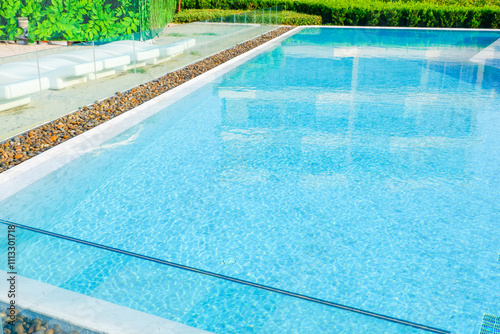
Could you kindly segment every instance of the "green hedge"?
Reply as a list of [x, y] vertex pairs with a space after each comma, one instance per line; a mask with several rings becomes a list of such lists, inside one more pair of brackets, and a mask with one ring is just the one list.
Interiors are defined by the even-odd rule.
[[[232, 10], [210, 9], [186, 9], [188, 10], [183, 10], [175, 15], [172, 22], [177, 23], [187, 23], [206, 20], [213, 20], [218, 18], [242, 13], [242, 10]], [[287, 25], [320, 25], [322, 21], [320, 16], [300, 13], [289, 11], [278, 11], [277, 14], [279, 23]]]
[[373, 1], [361, 2], [322, 0], [314, 0], [310, 1], [299, 0], [294, 3], [297, 11], [321, 16], [324, 23], [339, 25], [382, 26], [423, 27], [477, 28], [500, 28], [500, 8], [496, 6], [483, 6], [439, 5], [429, 2], [377, 2]]
[[212, 20], [217, 18], [241, 13], [241, 10], [234, 10], [212, 9], [186, 9], [188, 10], [183, 10], [175, 15], [172, 21], [174, 23], [189, 23], [199, 21], [208, 20]]
[[31, 40], [55, 40], [88, 41], [155, 29], [170, 22], [175, 12], [177, 2], [173, 0], [20, 0], [2, 0], [0, 8], [0, 39], [9, 40], [15, 40], [23, 31], [17, 27], [17, 17], [29, 17], [29, 36]]
[[318, 15], [313, 15], [301, 13], [290, 11], [283, 11], [278, 13], [278, 19], [282, 24], [287, 25], [322, 25], [322, 17]]
[[183, 8], [230, 9], [257, 9], [266, 8], [278, 5], [286, 9], [302, 13], [321, 16], [323, 24], [342, 25], [383, 26], [418, 27], [445, 27], [468, 28], [500, 28], [500, 0], [405, 0], [397, 1], [383, 0], [298, 0], [294, 1], [282, 0], [183, 0]]
[[247, 10], [264, 9], [277, 6], [282, 6], [285, 10], [294, 8], [294, 0], [182, 0], [182, 9], [224, 9], [228, 10], [233, 9]]

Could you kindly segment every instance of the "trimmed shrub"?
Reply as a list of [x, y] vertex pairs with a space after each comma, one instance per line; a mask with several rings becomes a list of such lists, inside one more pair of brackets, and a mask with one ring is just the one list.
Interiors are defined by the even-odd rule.
[[284, 10], [290, 9], [294, 8], [294, 0], [182, 0], [182, 8], [185, 9], [236, 9], [247, 10], [264, 9], [277, 6], [282, 6]]
[[288, 25], [322, 25], [322, 20], [321, 16], [317, 15], [312, 15], [290, 11], [283, 11], [278, 13], [278, 20], [280, 20], [281, 24]]
[[174, 23], [189, 23], [199, 21], [208, 20], [212, 20], [217, 18], [235, 14], [241, 13], [241, 10], [233, 10], [211, 9], [187, 9], [177, 13], [174, 17], [172, 21]]
[[[209, 9], [190, 9], [186, 10], [183, 10], [175, 15], [172, 22], [177, 23], [187, 23], [206, 20], [213, 20], [218, 18], [236, 14], [241, 14], [242, 10], [231, 10]], [[318, 25], [322, 24], [321, 16], [316, 15], [312, 15], [288, 11], [278, 11], [277, 14], [278, 22], [285, 25]], [[258, 14], [258, 21], [261, 21], [261, 14]], [[241, 22], [241, 16], [237, 22]], [[263, 18], [267, 17], [264, 13]]]
[[318, 15], [322, 17], [323, 24], [342, 25], [377, 26], [436, 27], [465, 28], [498, 28], [500, 24], [500, 7], [493, 5], [480, 7], [469, 5], [443, 5], [430, 2], [406, 2], [402, 1], [396, 2], [332, 0], [297, 0], [294, 7], [296, 11], [313, 15]]
[[283, 9], [295, 11], [301, 13], [320, 16], [323, 24], [344, 25], [390, 26], [425, 27], [495, 28], [500, 27], [500, 0], [298, 0], [294, 1], [288, 0], [183, 0], [183, 8], [228, 9], [238, 9], [247, 10], [267, 8], [274, 6], [283, 6]]

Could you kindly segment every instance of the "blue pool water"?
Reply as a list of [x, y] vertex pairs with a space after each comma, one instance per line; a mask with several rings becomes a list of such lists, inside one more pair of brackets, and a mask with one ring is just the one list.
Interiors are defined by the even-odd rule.
[[[478, 333], [484, 313], [500, 316], [500, 69], [469, 60], [500, 37], [500, 32], [307, 28], [289, 38], [272, 50], [265, 52], [103, 145], [0, 203], [0, 218], [106, 245], [458, 333]], [[210, 278], [78, 246], [26, 232], [20, 253], [22, 275], [218, 333], [322, 333], [412, 333], [418, 330], [272, 294]]]

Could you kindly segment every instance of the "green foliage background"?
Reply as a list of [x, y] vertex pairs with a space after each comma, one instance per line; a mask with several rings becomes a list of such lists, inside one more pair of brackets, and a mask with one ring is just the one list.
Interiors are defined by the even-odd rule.
[[17, 17], [29, 17], [29, 39], [34, 40], [54, 40], [89, 41], [150, 30], [162, 27], [171, 21], [175, 12], [177, 2], [173, 0], [2, 0], [0, 6], [0, 40], [14, 40], [22, 33], [22, 29], [17, 27]]
[[356, 0], [352, 1], [342, 0], [315, 0], [309, 1], [299, 0], [295, 2], [296, 11], [320, 15], [325, 22], [335, 25], [387, 26], [414, 27], [439, 27], [462, 28], [500, 28], [500, 8], [495, 2], [487, 3], [462, 3], [461, 0], [455, 2], [450, 0], [430, 1], [366, 1]]

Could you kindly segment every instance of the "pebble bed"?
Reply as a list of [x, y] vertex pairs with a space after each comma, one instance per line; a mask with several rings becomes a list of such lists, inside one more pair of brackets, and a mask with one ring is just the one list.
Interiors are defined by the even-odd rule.
[[293, 29], [293, 27], [284, 26], [223, 51], [183, 68], [169, 73], [159, 78], [133, 88], [125, 92], [117, 93], [111, 97], [81, 108], [70, 114], [38, 127], [0, 143], [0, 173], [51, 148], [63, 142], [103, 123], [143, 103], [168, 91], [221, 64]]
[[13, 320], [7, 316], [8, 312], [4, 306], [0, 312], [3, 329], [3, 334], [98, 334], [96, 333], [85, 329], [77, 328], [74, 326], [64, 323], [59, 324], [48, 318], [32, 312], [28, 314], [23, 314], [24, 312], [19, 313], [17, 309], [15, 311], [15, 319]]

